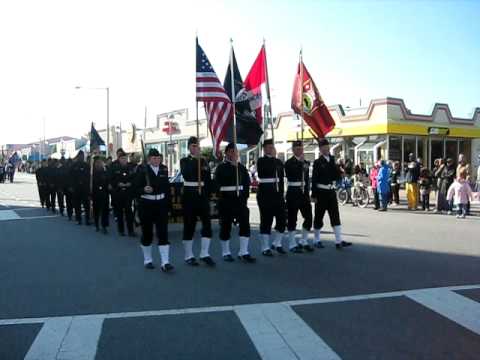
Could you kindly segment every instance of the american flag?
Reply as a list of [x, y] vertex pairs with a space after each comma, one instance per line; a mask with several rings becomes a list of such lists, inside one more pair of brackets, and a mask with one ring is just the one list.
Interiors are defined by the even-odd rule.
[[197, 101], [203, 101], [205, 106], [209, 128], [213, 138], [215, 153], [218, 153], [220, 144], [224, 138], [230, 121], [233, 117], [233, 110], [231, 102], [208, 59], [205, 53], [199, 44], [197, 38], [196, 47], [196, 97]]

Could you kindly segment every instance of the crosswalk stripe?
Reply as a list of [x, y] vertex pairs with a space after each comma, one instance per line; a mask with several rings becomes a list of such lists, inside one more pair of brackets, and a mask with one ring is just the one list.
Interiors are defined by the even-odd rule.
[[15, 211], [11, 210], [0, 210], [0, 221], [9, 220], [15, 220], [20, 219], [20, 217]]
[[339, 360], [340, 358], [294, 311], [290, 306], [278, 303], [276, 304], [264, 304], [259, 306], [251, 305], [239, 306], [234, 309], [236, 313], [255, 346], [262, 359], [283, 359], [288, 360], [292, 359], [309, 360]]
[[443, 289], [429, 289], [407, 294], [407, 297], [453, 321], [477, 334], [480, 334], [480, 303], [451, 291]]
[[72, 317], [64, 317], [62, 318], [55, 318], [46, 320], [31, 346], [24, 359], [25, 360], [33, 360], [56, 359], [63, 340], [72, 321]]

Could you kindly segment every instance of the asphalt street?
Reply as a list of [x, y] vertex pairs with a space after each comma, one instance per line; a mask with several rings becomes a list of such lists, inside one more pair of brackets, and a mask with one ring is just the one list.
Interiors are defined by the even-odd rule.
[[[176, 268], [173, 274], [162, 273], [158, 267], [152, 271], [144, 269], [138, 238], [119, 237], [111, 223], [109, 235], [97, 234], [92, 227], [80, 226], [40, 209], [34, 177], [20, 173], [15, 184], [0, 184], [0, 359], [311, 359], [479, 359], [480, 350], [480, 217], [474, 216], [463, 220], [450, 216], [419, 212], [408, 212], [403, 205], [383, 213], [347, 206], [341, 207], [344, 237], [355, 244], [341, 251], [335, 249], [330, 226], [326, 226], [322, 235], [326, 247], [313, 253], [278, 255], [271, 259], [261, 256], [258, 235], [259, 214], [253, 197], [250, 203], [253, 228], [251, 251], [258, 260], [257, 264], [225, 263], [221, 260], [218, 227], [215, 223], [211, 252], [217, 263], [216, 268], [193, 268], [184, 264], [180, 224], [170, 225], [171, 261]], [[236, 234], [232, 243], [232, 251], [239, 251]], [[154, 252], [154, 261], [159, 264], [158, 252]]]

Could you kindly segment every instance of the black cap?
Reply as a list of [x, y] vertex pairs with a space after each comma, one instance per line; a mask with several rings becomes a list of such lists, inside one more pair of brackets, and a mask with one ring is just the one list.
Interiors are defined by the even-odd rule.
[[225, 152], [229, 151], [230, 150], [235, 149], [235, 144], [233, 143], [229, 143], [225, 148]]
[[83, 150], [80, 150], [77, 154], [77, 156], [83, 156], [84, 154]]
[[194, 136], [191, 136], [188, 140], [188, 145], [186, 146], [189, 146], [193, 144], [198, 144], [198, 138]]
[[318, 143], [319, 147], [326, 146], [324, 145], [329, 145], [329, 141], [325, 138], [322, 138], [318, 140]]
[[273, 145], [274, 143], [273, 144], [273, 139], [265, 139], [263, 143], [263, 146], [269, 145]]
[[126, 156], [128, 155], [124, 152], [122, 148], [119, 148], [116, 153], [117, 154], [117, 158]]
[[297, 140], [292, 142], [292, 147], [299, 147], [303, 146], [303, 142], [301, 140]]
[[148, 155], [149, 157], [154, 156], [160, 156], [160, 155], [159, 151], [155, 148], [151, 148], [148, 153]]

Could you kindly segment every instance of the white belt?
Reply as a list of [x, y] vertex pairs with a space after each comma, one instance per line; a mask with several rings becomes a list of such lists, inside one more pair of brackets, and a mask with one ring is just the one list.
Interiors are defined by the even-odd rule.
[[324, 184], [317, 184], [317, 188], [327, 190], [335, 190], [336, 188], [337, 187], [333, 184], [326, 185]]
[[[231, 191], [235, 191], [237, 190], [237, 186], [221, 186], [220, 189], [220, 191], [230, 192]], [[238, 188], [238, 190], [243, 190], [243, 185], [239, 185]]]
[[165, 194], [163, 192], [162, 194], [152, 195], [151, 194], [141, 195], [142, 200], [143, 199], [150, 200], [161, 200], [165, 198]]
[[279, 179], [277, 178], [260, 178], [258, 179], [259, 183], [274, 183], [279, 182]]
[[304, 183], [303, 185], [302, 182], [288, 182], [288, 186], [291, 187], [289, 186], [294, 187], [298, 187], [306, 184]]
[[[183, 185], [189, 187], [197, 187], [199, 186], [199, 182], [196, 182], [184, 181]], [[204, 186], [204, 182], [200, 182], [200, 186]]]

